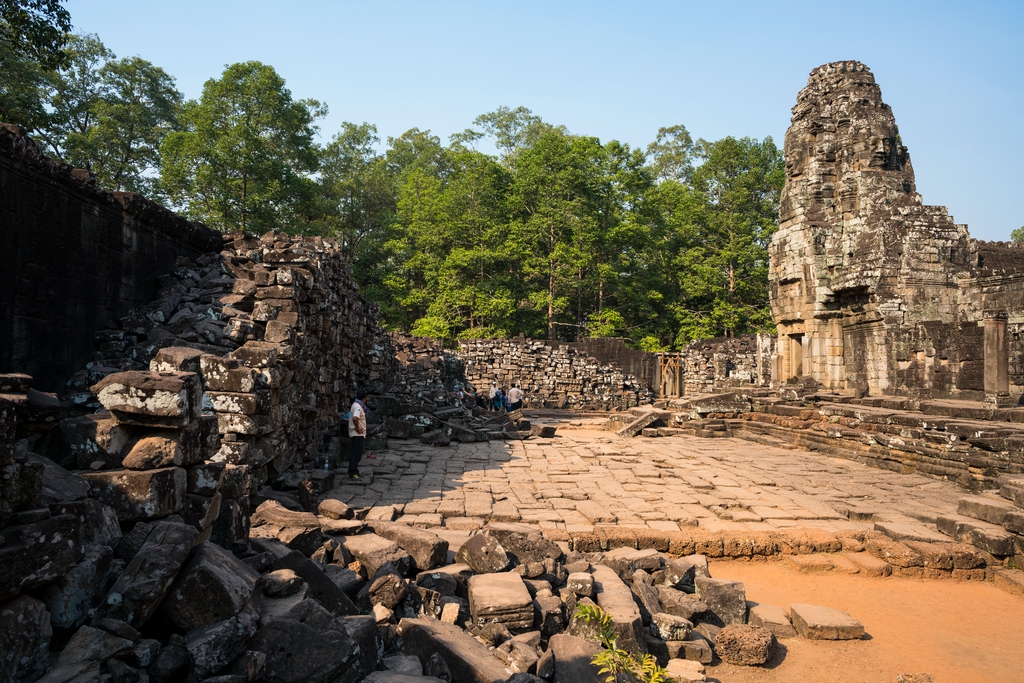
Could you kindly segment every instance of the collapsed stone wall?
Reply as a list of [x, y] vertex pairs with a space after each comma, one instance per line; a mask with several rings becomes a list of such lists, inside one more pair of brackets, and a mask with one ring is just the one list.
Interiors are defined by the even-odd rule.
[[749, 334], [735, 337], [693, 341], [680, 353], [682, 365], [683, 395], [710, 393], [722, 388], [751, 387], [768, 387], [771, 381], [771, 360], [775, 347], [772, 335], [764, 334]]
[[908, 395], [917, 398], [987, 399], [1012, 404], [1024, 390], [1018, 362], [1013, 363], [1012, 381], [1007, 359], [1019, 360], [1024, 352], [1018, 327], [1024, 320], [1024, 249], [972, 240], [966, 226], [955, 223], [944, 207], [924, 205], [916, 189], [913, 169], [894, 117], [868, 67], [858, 62], [843, 60], [816, 68], [799, 94], [785, 142], [786, 178], [780, 205], [780, 226], [771, 243], [769, 280], [772, 313], [778, 329], [778, 347], [774, 378], [780, 384], [794, 377], [809, 376], [828, 389], [856, 389], [859, 393]]
[[501, 386], [516, 384], [525, 390], [527, 407], [564, 408], [580, 410], [601, 410], [624, 409], [643, 403], [649, 403], [654, 396], [651, 386], [644, 380], [626, 372], [616, 365], [602, 362], [570, 345], [519, 337], [514, 339], [477, 339], [460, 341], [458, 354], [464, 365], [466, 379], [485, 392], [493, 380]]
[[134, 193], [102, 191], [87, 172], [50, 160], [19, 126], [0, 124], [0, 369], [31, 374], [38, 388], [53, 391], [89, 358], [93, 333], [155, 297], [159, 277], [172, 271], [179, 256], [193, 257], [220, 249], [220, 236], [202, 225], [185, 219]]

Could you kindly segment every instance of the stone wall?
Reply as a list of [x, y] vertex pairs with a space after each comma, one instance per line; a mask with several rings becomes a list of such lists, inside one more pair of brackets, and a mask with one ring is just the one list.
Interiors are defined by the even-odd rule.
[[680, 354], [682, 365], [683, 395], [710, 393], [722, 388], [767, 387], [771, 382], [771, 360], [775, 346], [772, 334], [751, 334], [735, 337], [693, 341]]
[[572, 345], [519, 337], [514, 339], [477, 339], [459, 341], [459, 356], [464, 365], [466, 378], [481, 390], [485, 390], [496, 380], [501, 387], [515, 383], [524, 389], [528, 408], [542, 407], [593, 410], [622, 409], [651, 401], [653, 397], [652, 387], [644, 379], [625, 372], [615, 364], [603, 362]]
[[86, 172], [50, 160], [20, 127], [0, 124], [0, 369], [31, 374], [38, 388], [51, 391], [90, 358], [92, 337], [109, 320], [116, 320], [156, 296], [159, 276], [171, 272], [178, 258], [219, 250], [220, 236], [200, 224], [190, 222], [136, 194], [102, 192]]
[[823, 65], [812, 71], [806, 87], [799, 94], [785, 142], [786, 180], [780, 204], [780, 227], [772, 241], [769, 279], [772, 311], [778, 330], [778, 349], [774, 377], [777, 382], [808, 375], [828, 389], [937, 398], [989, 399], [1005, 404], [1015, 401], [1022, 391], [1019, 362], [1013, 362], [1014, 392], [1010, 393], [1008, 358], [1019, 361], [1023, 352], [1016, 328], [1024, 319], [1024, 249], [972, 240], [965, 226], [956, 224], [944, 207], [924, 205], [915, 188], [914, 170], [894, 117], [868, 67], [858, 62], [846, 61]]

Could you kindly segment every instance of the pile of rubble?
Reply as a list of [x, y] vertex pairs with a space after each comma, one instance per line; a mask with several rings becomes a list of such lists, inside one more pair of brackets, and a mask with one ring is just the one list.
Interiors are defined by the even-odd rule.
[[606, 410], [624, 409], [653, 401], [653, 393], [646, 383], [616, 366], [604, 363], [568, 345], [519, 337], [514, 339], [478, 339], [461, 341], [459, 355], [465, 367], [466, 377], [478, 387], [488, 387], [493, 380], [501, 386], [516, 384], [525, 391], [527, 404], [530, 408], [549, 408], [583, 410]]

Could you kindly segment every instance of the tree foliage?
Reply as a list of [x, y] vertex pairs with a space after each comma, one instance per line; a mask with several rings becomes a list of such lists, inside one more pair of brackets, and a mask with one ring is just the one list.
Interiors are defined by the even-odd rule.
[[255, 61], [229, 65], [220, 78], [206, 81], [200, 99], [186, 102], [179, 119], [181, 129], [168, 134], [159, 149], [163, 159], [161, 182], [176, 206], [189, 215], [222, 230], [261, 231], [281, 225], [303, 226], [315, 221], [315, 183], [310, 175], [319, 168], [314, 138], [318, 130], [313, 121], [327, 114], [327, 107], [314, 100], [294, 100], [283, 79], [272, 67]]
[[6, 50], [39, 64], [45, 70], [52, 70], [65, 64], [67, 56], [63, 49], [67, 40], [67, 35], [71, 28], [70, 14], [62, 5], [61, 0], [0, 0], [0, 44]]

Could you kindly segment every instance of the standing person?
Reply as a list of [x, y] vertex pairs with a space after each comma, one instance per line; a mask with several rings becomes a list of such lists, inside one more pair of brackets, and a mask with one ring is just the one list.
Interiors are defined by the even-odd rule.
[[494, 388], [494, 393], [491, 402], [493, 412], [494, 411], [500, 412], [502, 410], [504, 403], [504, 397], [500, 388], [495, 387]]
[[509, 392], [508, 387], [502, 387], [500, 391], [501, 401], [501, 409], [504, 413], [509, 411]]
[[367, 432], [366, 409], [364, 401], [366, 397], [366, 390], [359, 390], [350, 409], [348, 427], [349, 427], [350, 447], [348, 471], [349, 480], [360, 480], [358, 465], [361, 459]]
[[516, 384], [512, 384], [508, 397], [509, 403], [508, 408], [510, 412], [521, 409], [523, 404], [524, 393]]
[[488, 400], [490, 410], [497, 410], [495, 402], [495, 397], [499, 390], [496, 385], [496, 381], [492, 381], [491, 385], [489, 389]]

